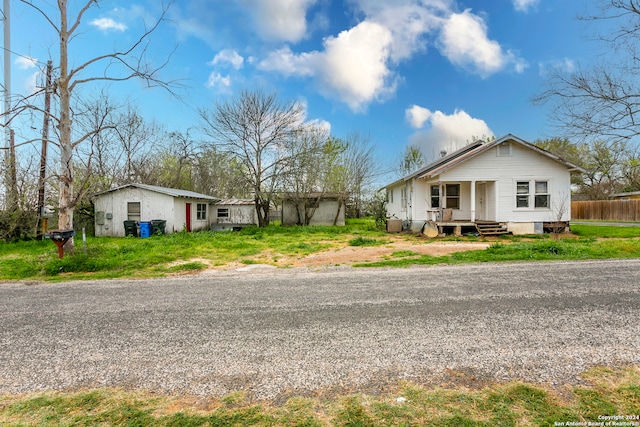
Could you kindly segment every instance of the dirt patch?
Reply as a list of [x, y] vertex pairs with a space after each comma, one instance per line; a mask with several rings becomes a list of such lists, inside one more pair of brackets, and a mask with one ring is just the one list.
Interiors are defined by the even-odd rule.
[[449, 242], [409, 241], [405, 238], [394, 236], [388, 239], [389, 243], [377, 246], [344, 246], [325, 251], [312, 254], [300, 258], [287, 260], [292, 266], [309, 267], [340, 265], [351, 265], [355, 263], [380, 261], [391, 257], [393, 253], [401, 251], [413, 252], [418, 255], [442, 256], [457, 252], [472, 250], [482, 250], [490, 246], [492, 242]]

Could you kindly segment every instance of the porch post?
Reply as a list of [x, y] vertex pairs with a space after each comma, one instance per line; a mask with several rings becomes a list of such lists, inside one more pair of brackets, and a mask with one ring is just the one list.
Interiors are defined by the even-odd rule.
[[471, 206], [470, 214], [470, 218], [471, 222], [475, 222], [476, 216], [476, 181], [472, 179], [471, 183], [470, 202], [471, 202], [470, 206]]
[[439, 189], [439, 220], [442, 221], [444, 217], [443, 216], [443, 211], [445, 202], [445, 198], [443, 194], [443, 186], [441, 181], [439, 179], [438, 183]]

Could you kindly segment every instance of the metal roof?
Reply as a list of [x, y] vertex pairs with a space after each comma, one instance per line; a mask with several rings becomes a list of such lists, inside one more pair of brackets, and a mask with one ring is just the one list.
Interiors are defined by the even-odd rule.
[[511, 134], [507, 135], [489, 142], [477, 141], [462, 148], [400, 179], [384, 187], [387, 188], [414, 178], [423, 178], [436, 177], [447, 170], [460, 164], [498, 145], [508, 141], [517, 143], [524, 147], [536, 152], [560, 163], [567, 167], [571, 171], [578, 171], [585, 172], [582, 168], [569, 162], [558, 156], [519, 138]]
[[215, 205], [254, 205], [254, 202], [255, 203], [253, 199], [239, 199], [231, 198], [229, 199], [224, 199], [216, 201]]
[[176, 189], [144, 184], [135, 183], [131, 184], [128, 184], [110, 189], [96, 194], [93, 197], [104, 194], [121, 190], [127, 188], [138, 188], [163, 194], [175, 197], [184, 198], [200, 199], [214, 201], [221, 200], [218, 198], [199, 193], [187, 190]]

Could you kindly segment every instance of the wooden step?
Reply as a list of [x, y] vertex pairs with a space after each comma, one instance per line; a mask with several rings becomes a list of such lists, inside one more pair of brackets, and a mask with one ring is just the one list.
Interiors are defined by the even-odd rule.
[[504, 225], [494, 221], [475, 221], [476, 228], [481, 235], [500, 235], [509, 233]]

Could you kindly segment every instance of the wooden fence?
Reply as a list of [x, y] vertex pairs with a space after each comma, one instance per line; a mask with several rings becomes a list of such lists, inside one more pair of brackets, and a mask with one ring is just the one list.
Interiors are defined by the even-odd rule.
[[640, 221], [640, 200], [636, 199], [634, 200], [608, 200], [586, 201], [575, 201], [571, 203], [571, 214], [573, 220], [599, 220], [622, 221]]

